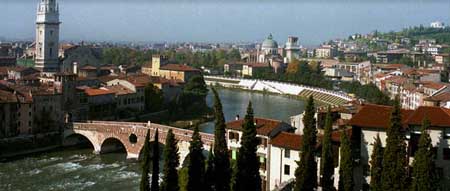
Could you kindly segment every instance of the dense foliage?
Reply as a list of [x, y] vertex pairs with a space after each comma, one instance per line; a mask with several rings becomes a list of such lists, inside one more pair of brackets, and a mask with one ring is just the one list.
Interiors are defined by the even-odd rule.
[[303, 118], [303, 122], [304, 126], [303, 133], [302, 146], [300, 156], [300, 161], [298, 162], [298, 166], [295, 172], [295, 178], [296, 176], [295, 185], [295, 191], [311, 191], [317, 189], [317, 163], [315, 159], [315, 147], [317, 143], [317, 132], [316, 125], [315, 112], [314, 101], [312, 95], [308, 99]]
[[166, 136], [166, 140], [165, 144], [163, 157], [164, 161], [163, 172], [163, 180], [161, 184], [161, 190], [164, 191], [177, 191], [180, 189], [178, 181], [178, 173], [177, 168], [179, 165], [179, 155], [177, 143], [179, 142], [175, 139], [175, 135], [173, 133], [172, 129], [169, 129]]
[[160, 111], [163, 107], [164, 100], [163, 93], [159, 88], [150, 83], [149, 83], [145, 86], [144, 91], [144, 97], [145, 109], [150, 112]]
[[387, 105], [392, 105], [392, 101], [389, 97], [389, 96], [385, 94], [377, 88], [375, 84], [369, 83], [371, 84], [362, 85], [358, 82], [341, 82], [340, 87], [344, 92], [355, 94], [356, 97], [363, 99], [368, 102], [376, 104]]
[[226, 134], [225, 127], [226, 127], [225, 122], [222, 106], [219, 95], [215, 89], [212, 89], [214, 96], [215, 125], [214, 138], [214, 173], [213, 173], [216, 179], [214, 186], [216, 191], [229, 191], [230, 189], [231, 171], [229, 157], [228, 148], [225, 135]]
[[151, 145], [152, 151], [152, 161], [151, 159], [152, 165], [152, 172], [150, 190], [153, 191], [159, 191], [159, 162], [160, 158], [159, 143], [158, 128], [155, 133], [154, 140]]
[[435, 164], [434, 159], [433, 147], [430, 136], [427, 131], [430, 125], [430, 121], [426, 119], [423, 122], [421, 129], [421, 135], [419, 141], [418, 149], [415, 154], [413, 164], [413, 168], [411, 190], [414, 191], [431, 191], [439, 189], [438, 184], [438, 178], [436, 172]]
[[333, 153], [331, 136], [332, 130], [332, 119], [330, 110], [330, 106], [326, 115], [324, 131], [322, 142], [322, 151], [320, 163], [320, 169], [321, 175], [320, 184], [322, 188], [323, 191], [331, 191], [335, 190], [334, 185], [334, 168]]
[[149, 178], [151, 160], [150, 153], [150, 132], [151, 131], [147, 130], [146, 139], [145, 137], [144, 145], [141, 152], [142, 152], [143, 159], [142, 162], [143, 162], [142, 167], [142, 172], [140, 184], [140, 191], [149, 191], [150, 189], [150, 182], [149, 184], [150, 176]]
[[261, 178], [259, 174], [259, 167], [260, 163], [258, 157], [256, 153], [259, 142], [256, 136], [257, 134], [256, 127], [254, 123], [254, 119], [252, 105], [250, 101], [247, 108], [247, 113], [244, 120], [242, 127], [243, 134], [241, 140], [241, 146], [238, 153], [237, 160], [237, 166], [236, 183], [233, 191], [246, 191], [250, 190], [255, 191], [261, 191]]
[[187, 191], [195, 191], [204, 190], [205, 186], [204, 184], [205, 166], [205, 158], [202, 152], [203, 152], [203, 143], [200, 136], [198, 126], [196, 126], [193, 133], [191, 143], [190, 141], [188, 160], [188, 172]]
[[341, 132], [340, 147], [340, 152], [339, 179], [338, 190], [341, 191], [353, 191], [354, 186], [353, 173], [353, 160], [350, 140], [345, 130]]
[[383, 169], [382, 174], [382, 190], [397, 190], [402, 191], [408, 189], [408, 182], [407, 184], [408, 177], [407, 173], [408, 163], [406, 149], [405, 137], [403, 133], [403, 130], [399, 98], [397, 97], [394, 102], [394, 108], [391, 115], [391, 122], [390, 126], [387, 130], [386, 146], [384, 152], [382, 166]]
[[373, 150], [371, 156], [370, 167], [371, 165], [370, 176], [370, 189], [373, 191], [383, 191], [381, 181], [382, 172], [383, 150], [383, 149], [380, 137], [378, 134], [373, 145]]
[[290, 63], [289, 63], [285, 73], [280, 72], [275, 74], [272, 69], [269, 69], [255, 74], [252, 78], [280, 81], [292, 83], [318, 87], [330, 89], [332, 88], [332, 82], [325, 77], [322, 71], [321, 67], [320, 62], [313, 61], [309, 62], [305, 60], [294, 60]]
[[205, 177], [204, 182], [205, 182], [205, 186], [204, 190], [207, 191], [214, 191], [215, 189], [215, 181], [216, 183], [215, 173], [214, 156], [212, 148], [209, 150], [209, 154], [206, 163]]
[[204, 52], [180, 51], [176, 51], [172, 49], [162, 51], [150, 50], [141, 50], [132, 48], [122, 47], [113, 47], [111, 48], [104, 48], [101, 55], [102, 63], [106, 64], [121, 65], [128, 65], [135, 64], [140, 65], [151, 61], [152, 55], [157, 54], [161, 54], [167, 56], [171, 63], [186, 64], [198, 68], [202, 66], [211, 67], [213, 68], [218, 67], [222, 67], [226, 63], [233, 61], [240, 60], [241, 56], [239, 51], [237, 49], [223, 50], [215, 50]]

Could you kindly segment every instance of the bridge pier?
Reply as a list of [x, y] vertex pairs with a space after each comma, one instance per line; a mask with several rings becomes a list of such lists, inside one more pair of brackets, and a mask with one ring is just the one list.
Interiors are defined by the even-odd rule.
[[127, 157], [126, 158], [130, 160], [138, 160], [139, 158], [139, 154], [133, 153], [127, 153]]

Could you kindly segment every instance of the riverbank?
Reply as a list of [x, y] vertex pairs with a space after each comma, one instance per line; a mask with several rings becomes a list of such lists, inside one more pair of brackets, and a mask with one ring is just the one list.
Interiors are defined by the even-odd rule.
[[[255, 90], [239, 88], [235, 87], [231, 87], [223, 86], [219, 84], [215, 84], [213, 85], [207, 85], [216, 89], [227, 89], [236, 91], [240, 91], [254, 93], [265, 95], [267, 95], [278, 96], [301, 101], [307, 101], [308, 97], [301, 96], [297, 95], [281, 94], [267, 91]], [[328, 104], [320, 100], [315, 100], [316, 107], [317, 106], [326, 106], [330, 104]]]
[[232, 78], [220, 76], [205, 76], [205, 83], [210, 86], [219, 86], [223, 87], [255, 92], [259, 92], [268, 93], [276, 95], [288, 96], [292, 96], [296, 98], [306, 98], [310, 96], [313, 96], [315, 100], [319, 101], [328, 105], [336, 106], [344, 104], [350, 101], [354, 100], [354, 98], [343, 92], [329, 90], [321, 88], [306, 86], [302, 85], [283, 82], [264, 80], [252, 79], [236, 78]]

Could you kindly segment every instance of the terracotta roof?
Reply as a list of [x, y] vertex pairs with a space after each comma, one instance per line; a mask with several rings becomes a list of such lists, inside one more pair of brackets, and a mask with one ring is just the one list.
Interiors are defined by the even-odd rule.
[[88, 88], [84, 89], [84, 92], [89, 96], [97, 96], [101, 95], [114, 94], [115, 92], [109, 90], [101, 89]]
[[182, 71], [199, 71], [199, 70], [194, 68], [190, 66], [179, 64], [166, 64], [168, 65], [164, 65], [160, 67], [161, 70], [165, 70]]
[[446, 87], [447, 84], [441, 83], [431, 82], [431, 81], [429, 82], [425, 82], [421, 83], [424, 85], [422, 86], [428, 88], [438, 90], [442, 88]]
[[436, 95], [425, 98], [424, 100], [429, 101], [441, 101], [445, 102], [450, 101], [450, 92], [444, 92], [440, 93]]
[[286, 132], [280, 132], [274, 137], [270, 140], [270, 144], [271, 144], [278, 147], [286, 148], [294, 150], [300, 150], [302, 146], [302, 136], [298, 134]]
[[[355, 114], [349, 122], [348, 124], [354, 126], [373, 128], [388, 128], [390, 125], [390, 118], [393, 108], [392, 106], [386, 106], [370, 104], [365, 104], [367, 105], [363, 105], [359, 112]], [[406, 110], [402, 109], [401, 111], [402, 119], [404, 124], [409, 117], [412, 114], [413, 110]]]
[[[276, 129], [284, 127], [288, 127], [292, 128], [290, 125], [284, 122], [278, 120], [262, 118], [255, 117], [254, 120], [255, 124], [256, 122], [257, 134], [261, 135], [268, 136]], [[227, 128], [230, 129], [241, 130], [244, 122], [244, 119], [241, 119], [237, 120], [226, 123]]]
[[81, 66], [80, 70], [97, 70], [97, 68], [93, 66], [89, 65], [86, 65], [82, 67]]
[[131, 94], [135, 93], [135, 92], [121, 85], [116, 85], [112, 86], [109, 86], [103, 87], [113, 92], [117, 95], [122, 95]]
[[439, 107], [422, 106], [415, 110], [415, 111], [409, 118], [406, 122], [410, 125], [421, 125], [423, 120], [425, 117], [430, 120], [430, 122], [431, 126], [440, 127], [450, 127], [450, 109], [443, 108]]
[[14, 103], [18, 101], [16, 95], [15, 95], [12, 93], [8, 91], [2, 90], [0, 90], [0, 103]]

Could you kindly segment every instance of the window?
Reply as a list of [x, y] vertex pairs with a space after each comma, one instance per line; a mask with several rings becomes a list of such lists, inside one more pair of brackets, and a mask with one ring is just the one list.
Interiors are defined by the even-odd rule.
[[290, 166], [288, 165], [284, 165], [284, 175], [290, 175]]
[[52, 54], [52, 48], [50, 48], [49, 51], [49, 55], [51, 58]]
[[290, 153], [291, 155], [290, 151], [291, 153], [290, 149], [285, 149], [284, 156], [286, 158], [290, 158]]
[[450, 160], [450, 148], [443, 148], [443, 160]]
[[54, 35], [53, 34], [53, 30], [50, 30], [50, 36]]
[[237, 151], [236, 150], [232, 150], [232, 155], [231, 155], [233, 160], [236, 160], [237, 158]]

